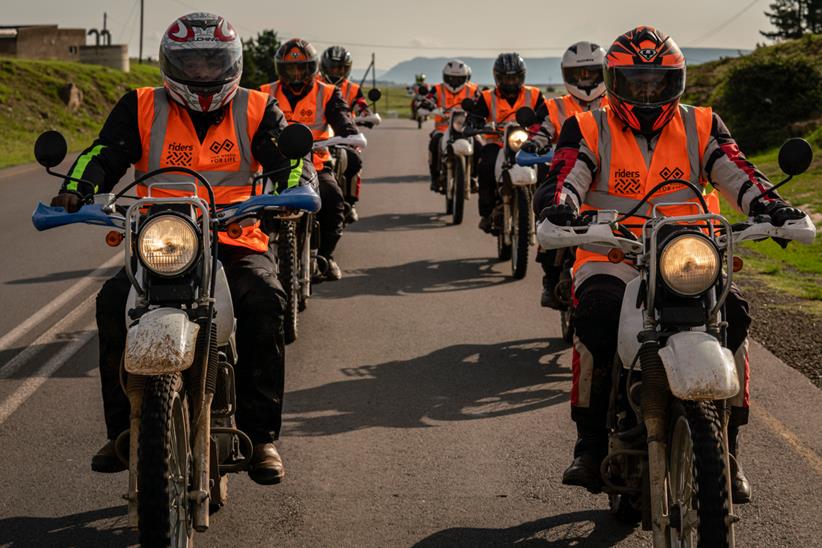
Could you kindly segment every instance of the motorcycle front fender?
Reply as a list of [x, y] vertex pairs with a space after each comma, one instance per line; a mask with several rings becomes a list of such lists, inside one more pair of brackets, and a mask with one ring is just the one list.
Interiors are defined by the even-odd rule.
[[659, 352], [673, 395], [682, 400], [724, 400], [735, 396], [740, 390], [739, 380], [732, 352], [727, 348], [722, 347], [716, 338], [705, 332], [687, 331], [670, 336], [666, 344]]
[[517, 186], [529, 186], [536, 183], [536, 174], [534, 169], [530, 167], [526, 167], [517, 165], [513, 165], [508, 170], [509, 177], [512, 185]]
[[473, 155], [473, 144], [469, 139], [456, 139], [452, 144], [452, 149], [455, 155], [465, 157], [469, 157]]
[[190, 367], [194, 362], [197, 337], [200, 327], [197, 323], [190, 321], [186, 313], [181, 310], [172, 308], [160, 308], [150, 311], [140, 317], [139, 322], [128, 329], [124, 361], [125, 368], [128, 373], [139, 375], [149, 376], [169, 374], [182, 371]]

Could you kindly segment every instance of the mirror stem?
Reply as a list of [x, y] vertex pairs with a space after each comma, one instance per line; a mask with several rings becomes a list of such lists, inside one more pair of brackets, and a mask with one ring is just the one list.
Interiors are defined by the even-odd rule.
[[784, 180], [765, 191], [755, 198], [754, 197], [754, 201], [761, 199], [767, 196], [771, 195], [779, 188], [785, 184], [792, 180], [793, 176], [789, 174]]

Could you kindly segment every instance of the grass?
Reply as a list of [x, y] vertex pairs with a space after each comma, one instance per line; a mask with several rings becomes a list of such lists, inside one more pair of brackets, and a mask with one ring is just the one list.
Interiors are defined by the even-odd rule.
[[[160, 85], [159, 68], [133, 63], [129, 73], [93, 65], [56, 61], [21, 60], [9, 58], [0, 58], [0, 129], [0, 147], [3, 151], [0, 161], [0, 168], [34, 161], [33, 154], [34, 139], [43, 131], [51, 129], [59, 130], [65, 135], [71, 151], [81, 150], [92, 142], [111, 108], [126, 91], [139, 87]], [[69, 82], [73, 82], [83, 92], [82, 106], [75, 112], [70, 112], [59, 97], [59, 90]]]
[[[413, 97], [407, 93], [405, 86], [387, 86], [378, 84], [378, 88], [382, 93], [382, 97], [376, 104], [376, 111], [384, 118], [391, 117], [410, 118], [410, 104]], [[363, 93], [367, 95], [370, 85], [364, 85]]]

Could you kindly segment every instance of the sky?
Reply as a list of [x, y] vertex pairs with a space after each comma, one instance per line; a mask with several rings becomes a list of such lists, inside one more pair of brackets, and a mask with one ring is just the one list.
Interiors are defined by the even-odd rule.
[[[501, 51], [518, 51], [527, 57], [558, 56], [573, 42], [586, 39], [607, 46], [618, 35], [640, 24], [652, 25], [670, 34], [681, 47], [714, 47], [748, 49], [765, 40], [758, 31], [771, 28], [764, 12], [773, 0], [691, 0], [687, 2], [638, 0], [524, 0], [487, 2], [476, 0], [454, 2], [439, 0], [289, 0], [145, 0], [144, 55], [156, 58], [160, 37], [175, 18], [191, 11], [210, 11], [224, 16], [234, 25], [241, 37], [248, 38], [265, 29], [274, 29], [284, 38], [297, 36], [313, 41], [320, 51], [332, 44], [344, 45], [352, 52], [355, 67], [365, 68], [375, 52], [377, 68], [388, 69], [401, 61], [417, 57], [460, 56], [494, 56]], [[114, 43], [128, 43], [130, 56], [137, 57], [139, 40], [139, 0], [0, 0], [0, 25], [25, 24], [58, 24], [62, 27], [102, 28], [103, 11], [108, 12], [108, 27]]]

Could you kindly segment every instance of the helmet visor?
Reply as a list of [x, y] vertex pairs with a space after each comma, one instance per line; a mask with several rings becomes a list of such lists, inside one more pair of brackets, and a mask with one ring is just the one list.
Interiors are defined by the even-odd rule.
[[443, 79], [444, 83], [451, 87], [452, 89], [456, 89], [464, 85], [468, 80], [468, 76], [447, 75], [443, 75]]
[[566, 83], [584, 90], [590, 90], [601, 84], [604, 79], [602, 64], [595, 65], [590, 65], [571, 67], [566, 67], [562, 68], [563, 79]]
[[202, 49], [173, 49], [167, 48], [160, 57], [161, 71], [169, 78], [192, 88], [217, 88], [239, 77], [242, 72], [242, 50], [238, 48]]
[[317, 61], [285, 62], [280, 61], [276, 63], [276, 68], [279, 78], [286, 83], [308, 83], [313, 77], [317, 69]]
[[606, 72], [606, 83], [609, 93], [628, 103], [649, 106], [661, 105], [672, 102], [681, 96], [685, 88], [685, 68], [680, 68], [656, 66], [652, 67], [616, 67], [608, 68]]
[[325, 66], [324, 69], [325, 76], [326, 76], [333, 82], [331, 83], [336, 83], [348, 77], [351, 71], [351, 67], [344, 64]]

